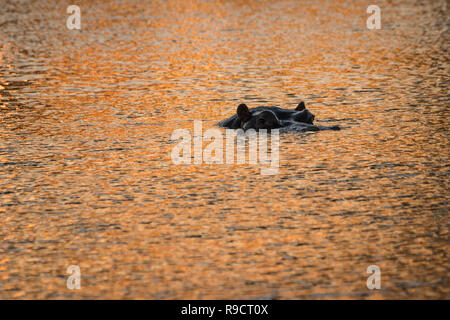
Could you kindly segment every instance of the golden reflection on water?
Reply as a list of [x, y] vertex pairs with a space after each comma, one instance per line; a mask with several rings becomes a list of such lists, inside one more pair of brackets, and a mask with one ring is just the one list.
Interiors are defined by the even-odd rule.
[[[144, 2], [136, 1], [81, 1], [82, 31], [68, 30], [65, 25], [67, 2], [56, 5], [50, 1], [16, 3], [11, 1], [0, 9], [1, 116], [0, 139], [0, 298], [149, 298], [153, 299], [260, 298], [448, 298], [448, 165], [448, 32], [448, 10], [444, 2], [424, 1], [377, 2], [382, 11], [382, 30], [366, 30], [366, 1], [220, 1], [193, 1]], [[193, 130], [193, 120], [203, 120], [204, 131], [234, 112], [238, 103], [292, 107], [304, 99], [320, 125], [340, 124], [343, 131], [281, 134], [279, 174], [272, 176], [261, 176], [259, 166], [215, 164], [174, 165], [170, 159], [172, 131], [181, 128]], [[382, 290], [369, 291], [366, 286], [366, 268], [374, 263], [382, 268]], [[67, 266], [80, 265], [83, 289], [74, 291], [66, 289]]]

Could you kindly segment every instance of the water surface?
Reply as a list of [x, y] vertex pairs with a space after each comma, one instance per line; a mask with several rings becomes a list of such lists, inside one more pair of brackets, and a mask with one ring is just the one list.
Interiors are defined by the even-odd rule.
[[[367, 1], [78, 1], [82, 17], [82, 30], [66, 29], [68, 1], [8, 1], [0, 7], [0, 298], [81, 298], [216, 299], [277, 298], [281, 299], [320, 298], [449, 298], [449, 131], [449, 107], [448, 8], [445, 1], [376, 1], [381, 9], [382, 29], [367, 30]], [[217, 164], [173, 165], [170, 154], [174, 144], [169, 138], [175, 129], [193, 129], [193, 120], [203, 120], [204, 130], [234, 113], [238, 103], [293, 108], [303, 99], [321, 125], [340, 124], [344, 130], [280, 135], [280, 167], [277, 175], [261, 176], [259, 166]], [[82, 290], [66, 289], [67, 266], [80, 265]], [[367, 290], [368, 265], [379, 265], [382, 277], [381, 290]]]

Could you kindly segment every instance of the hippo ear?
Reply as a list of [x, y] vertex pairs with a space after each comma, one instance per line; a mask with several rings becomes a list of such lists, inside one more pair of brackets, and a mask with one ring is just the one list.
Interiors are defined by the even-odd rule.
[[295, 110], [298, 111], [303, 111], [305, 108], [305, 104], [302, 100], [298, 105]]
[[240, 104], [237, 109], [237, 113], [238, 117], [241, 121], [242, 122], [246, 122], [251, 118], [251, 114], [246, 104]]

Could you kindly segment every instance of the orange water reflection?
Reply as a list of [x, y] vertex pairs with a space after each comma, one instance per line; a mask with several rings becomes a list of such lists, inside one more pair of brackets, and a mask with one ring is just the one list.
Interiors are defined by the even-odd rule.
[[[415, 1], [377, 2], [382, 9], [383, 29], [375, 31], [365, 29], [367, 1], [222, 1], [191, 1], [146, 2], [78, 1], [82, 12], [82, 31], [65, 29], [67, 1], [55, 6], [53, 1], [10, 3], [0, 9], [1, 22], [0, 131], [0, 298], [149, 298], [153, 299], [260, 298], [449, 298], [448, 271], [449, 224], [448, 219], [448, 35], [443, 32], [449, 11], [433, 0], [418, 6]], [[193, 129], [192, 120], [202, 120], [205, 129], [233, 113], [240, 102], [293, 107], [303, 98], [320, 124], [341, 124], [343, 131], [281, 135], [279, 175], [263, 177], [257, 165], [173, 165], [170, 159], [172, 132], [178, 128]], [[368, 291], [366, 268], [375, 263], [382, 270], [382, 291]], [[66, 289], [67, 267], [73, 264], [81, 266], [82, 290], [73, 291]]]

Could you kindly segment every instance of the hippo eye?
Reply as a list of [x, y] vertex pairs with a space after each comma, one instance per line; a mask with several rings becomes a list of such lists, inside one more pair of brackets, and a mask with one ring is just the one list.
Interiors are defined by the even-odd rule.
[[265, 123], [265, 119], [261, 118], [260, 118], [256, 121], [260, 124], [264, 124]]

